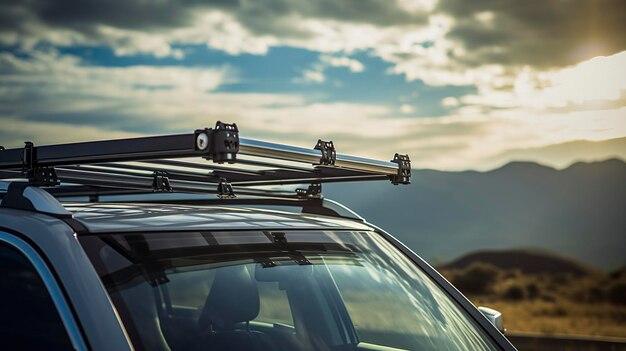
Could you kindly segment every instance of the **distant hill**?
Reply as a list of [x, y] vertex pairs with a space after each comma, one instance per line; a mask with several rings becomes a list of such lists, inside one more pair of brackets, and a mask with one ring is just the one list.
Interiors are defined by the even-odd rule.
[[593, 270], [573, 260], [544, 252], [523, 250], [498, 250], [496, 251], [481, 251], [468, 254], [438, 267], [442, 269], [462, 269], [474, 263], [478, 262], [491, 264], [501, 269], [510, 270], [518, 270], [526, 274], [570, 274], [576, 276], [581, 276], [592, 272]]
[[531, 160], [536, 162], [553, 166], [557, 168], [564, 168], [575, 160], [590, 162], [599, 161], [611, 158], [617, 158], [626, 159], [626, 137], [598, 141], [580, 140], [573, 141], [536, 148], [518, 149], [507, 150], [501, 154], [494, 157], [490, 160], [492, 164], [504, 164], [508, 160]]
[[392, 233], [424, 258], [432, 262], [444, 262], [473, 251], [488, 249], [539, 248], [577, 259], [590, 265], [607, 269], [613, 269], [626, 265], [626, 164], [618, 159], [589, 163], [577, 163], [560, 170], [528, 162], [515, 162], [488, 172], [446, 172], [431, 170], [413, 170], [412, 184], [407, 186], [393, 186], [385, 182], [378, 182], [324, 185], [324, 195], [343, 203], [376, 224]]

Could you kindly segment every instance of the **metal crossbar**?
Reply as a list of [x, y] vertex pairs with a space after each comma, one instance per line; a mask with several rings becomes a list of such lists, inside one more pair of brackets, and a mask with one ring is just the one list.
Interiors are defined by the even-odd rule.
[[[204, 193], [226, 196], [243, 195], [278, 197], [319, 197], [319, 184], [333, 182], [346, 182], [388, 179], [394, 184], [408, 184], [410, 180], [410, 162], [408, 156], [396, 154], [390, 162], [340, 154], [336, 153], [333, 143], [319, 140], [312, 149], [241, 138], [236, 125], [218, 122], [214, 128], [199, 129], [189, 134], [170, 135], [38, 146], [27, 141], [24, 148], [0, 149], [0, 180], [26, 178], [30, 184], [46, 188], [52, 195], [60, 197], [67, 196], [113, 194], [133, 194], [159, 192]], [[294, 184], [313, 184], [315, 191], [281, 192], [257, 189], [253, 187], [289, 185]], [[226, 188], [231, 194], [223, 194]]]

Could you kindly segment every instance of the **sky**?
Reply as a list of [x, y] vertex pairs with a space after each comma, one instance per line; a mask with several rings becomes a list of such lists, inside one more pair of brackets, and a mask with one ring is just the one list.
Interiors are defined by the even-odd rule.
[[333, 140], [338, 152], [391, 160], [395, 152], [409, 153], [414, 168], [487, 170], [515, 160], [532, 160], [562, 168], [575, 161], [626, 156], [623, 139], [626, 134], [626, 0], [531, 1], [507, 0], [318, 0], [230, 1], [164, 0], [0, 0], [0, 145], [19, 148], [26, 139], [42, 144], [185, 132], [213, 126], [217, 120], [237, 123], [242, 137], [313, 147], [318, 139]]

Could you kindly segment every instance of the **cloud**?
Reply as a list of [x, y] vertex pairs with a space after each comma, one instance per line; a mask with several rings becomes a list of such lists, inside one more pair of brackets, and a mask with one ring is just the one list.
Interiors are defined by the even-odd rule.
[[599, 55], [610, 55], [626, 49], [626, 37], [623, 30], [626, 19], [626, 2], [619, 0], [578, 0], [521, 2], [513, 0], [489, 0], [483, 1], [441, 0], [437, 6], [437, 11], [453, 18], [453, 24], [446, 37], [461, 45], [463, 49], [462, 55], [456, 55], [456, 60], [469, 67], [483, 66], [486, 62], [507, 66], [522, 66], [527, 65], [540, 69], [547, 69], [572, 65]]
[[[276, 1], [228, 0], [205, 2], [192, 0], [147, 2], [139, 0], [116, 0], [104, 2], [93, 0], [32, 0], [3, 2], [0, 13], [0, 44], [21, 46], [25, 51], [44, 43], [60, 46], [83, 45], [111, 47], [119, 55], [132, 55], [140, 53], [181, 58], [185, 53], [175, 45], [205, 44], [233, 55], [242, 53], [265, 54], [269, 48], [277, 46], [292, 46], [329, 54], [321, 57], [331, 66], [346, 66], [354, 72], [360, 72], [363, 66], [344, 55], [364, 50], [395, 65], [390, 72], [405, 75], [408, 80], [421, 80], [430, 85], [481, 85], [493, 90], [510, 91], [519, 75], [526, 69], [536, 72], [550, 71], [572, 65], [599, 55], [610, 55], [626, 50], [626, 38], [623, 34], [623, 25], [626, 21], [626, 2], [619, 0], [595, 0], [523, 3], [511, 0], [466, 1], [462, 0], [416, 1], [403, 0], [391, 1], [364, 0], [332, 1], [280, 0]], [[320, 75], [309, 73], [319, 81]]]
[[306, 83], [308, 82], [317, 83], [323, 83], [325, 80], [325, 76], [323, 72], [324, 71], [312, 69], [310, 70], [305, 70], [303, 73], [302, 81]]
[[326, 82], [326, 76], [325, 72], [328, 67], [344, 67], [349, 69], [353, 73], [360, 73], [366, 68], [360, 61], [344, 56], [321, 55], [319, 61], [311, 65], [310, 68], [304, 70], [301, 76], [293, 79], [293, 83], [308, 84], [320, 84]]
[[416, 109], [412, 106], [408, 104], [402, 104], [400, 107], [400, 112], [404, 114], [410, 114], [414, 112], [415, 110]]
[[365, 67], [362, 63], [357, 60], [346, 57], [340, 57], [328, 55], [324, 55], [320, 58], [322, 63], [332, 67], [344, 67], [348, 68], [351, 72], [356, 73], [364, 71]]
[[415, 168], [464, 169], [487, 169], [502, 161], [498, 156], [507, 150], [538, 147], [578, 139], [602, 140], [626, 135], [626, 107], [610, 109], [599, 115], [594, 111], [558, 112], [538, 114], [527, 108], [520, 108], [482, 112], [461, 105], [452, 116], [405, 118], [397, 107], [370, 103], [321, 102], [296, 94], [225, 93], [218, 90], [221, 85], [238, 81], [237, 73], [228, 67], [104, 67], [87, 65], [75, 56], [60, 54], [54, 51], [39, 51], [30, 56], [20, 56], [6, 52], [0, 55], [0, 119], [2, 143], [7, 147], [20, 147], [23, 140], [33, 140], [37, 143], [64, 142], [138, 135], [183, 132], [211, 126], [218, 120], [237, 122], [244, 136], [309, 147], [319, 138], [334, 140], [342, 153], [354, 154], [387, 159], [396, 152], [410, 153]]
[[[218, 120], [237, 122], [247, 136], [261, 136], [283, 142], [290, 140], [298, 145], [309, 139], [313, 144], [318, 138], [342, 135], [349, 140], [375, 135], [389, 137], [394, 131], [385, 132], [380, 129], [377, 121], [392, 113], [392, 109], [381, 105], [349, 103], [318, 103], [294, 94], [225, 93], [216, 90], [223, 83], [237, 81], [229, 67], [196, 68], [131, 66], [127, 67], [105, 67], [84, 65], [77, 57], [51, 51], [41, 52], [29, 57], [20, 57], [10, 53], [0, 53], [0, 124], [3, 130], [14, 130], [23, 124], [26, 135], [45, 134], [43, 130], [37, 128], [38, 123], [57, 126], [53, 130], [57, 141], [82, 140], [81, 130], [90, 130], [86, 136], [93, 137], [96, 130], [101, 129], [100, 138], [105, 138], [110, 134], [151, 134], [187, 131], [202, 127], [210, 127]], [[3, 139], [4, 146], [19, 146], [22, 140], [11, 137], [9, 142]], [[403, 124], [407, 121], [390, 119], [389, 125]], [[303, 129], [304, 121], [313, 121]], [[47, 134], [44, 140], [51, 140], [52, 136]]]
[[460, 103], [458, 99], [454, 97], [447, 97], [441, 100], [441, 105], [445, 107], [455, 107], [459, 105]]
[[[171, 44], [193, 44], [204, 43], [230, 53], [249, 52], [263, 54], [269, 45], [305, 45], [310, 42], [319, 47], [337, 45], [343, 30], [326, 25], [332, 23], [343, 23], [376, 27], [383, 27], [421, 24], [426, 23], [428, 15], [420, 6], [405, 6], [395, 2], [383, 2], [375, 0], [354, 0], [340, 1], [326, 0], [313, 2], [301, 0], [255, 1], [251, 0], [202, 2], [198, 1], [169, 1], [147, 2], [139, 0], [116, 0], [103, 2], [95, 0], [62, 0], [56, 1], [35, 0], [26, 2], [12, 1], [3, 3], [0, 18], [0, 43], [32, 47], [39, 43], [58, 45], [82, 44], [112, 46], [118, 54], [152, 53], [158, 56], [181, 53], [171, 50]], [[344, 42], [339, 50], [347, 48]], [[151, 45], [142, 46], [147, 40]], [[227, 39], [236, 39], [229, 43]]]
[[[21, 141], [22, 137], [37, 136], [39, 140], [60, 141], [126, 135], [186, 131], [213, 124], [215, 120], [236, 121], [246, 135], [305, 146], [321, 137], [334, 138], [345, 152], [386, 158], [398, 151], [411, 153], [416, 167], [455, 169], [490, 167], [495, 157], [506, 150], [532, 148], [577, 139], [602, 139], [626, 135], [625, 107], [626, 40], [623, 31], [625, 2], [618, 0], [597, 0], [519, 3], [511, 0], [464, 1], [460, 0], [420, 1], [309, 1], [283, 0], [266, 2], [247, 0], [214, 2], [117, 0], [109, 1], [4, 1], [0, 6], [0, 45], [18, 47], [0, 55], [0, 118], [3, 140]], [[314, 96], [293, 94], [225, 93], [219, 88], [244, 79], [230, 66], [190, 67], [158, 66], [101, 67], [88, 65], [75, 56], [62, 55], [45, 47], [100, 46], [111, 48], [118, 55], [149, 54], [153, 56], [183, 58], [185, 51], [179, 47], [198, 43], [234, 55], [245, 53], [263, 56], [271, 47], [288, 46], [319, 52], [319, 61], [303, 69], [297, 83], [334, 83], [330, 66], [357, 74], [367, 69], [355, 54], [364, 52], [392, 64], [388, 73], [403, 75], [408, 81], [421, 80], [428, 86], [464, 85], [476, 92], [465, 96], [439, 96], [442, 106], [450, 108], [451, 116], [409, 118], [415, 106], [408, 101], [380, 103], [317, 102]], [[42, 128], [52, 133], [42, 137]]]
[[478, 84], [478, 93], [461, 97], [463, 104], [499, 108], [527, 107], [535, 109], [537, 113], [559, 109], [563, 112], [595, 109], [600, 110], [626, 106], [626, 101], [624, 97], [626, 93], [626, 50], [617, 54], [606, 57], [596, 57], [578, 64], [564, 68], [545, 71], [537, 71], [527, 66], [520, 70], [513, 80], [511, 89], [498, 89], [489, 84]]

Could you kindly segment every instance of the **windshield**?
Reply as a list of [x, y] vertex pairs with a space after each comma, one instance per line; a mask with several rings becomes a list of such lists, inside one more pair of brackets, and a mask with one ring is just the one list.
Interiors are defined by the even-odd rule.
[[141, 350], [453, 350], [496, 350], [491, 341], [449, 297], [406, 256], [375, 232], [323, 231], [296, 231], [280, 232], [241, 231], [237, 232], [193, 232], [95, 235], [79, 237], [121, 317], [135, 348]]

